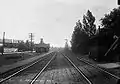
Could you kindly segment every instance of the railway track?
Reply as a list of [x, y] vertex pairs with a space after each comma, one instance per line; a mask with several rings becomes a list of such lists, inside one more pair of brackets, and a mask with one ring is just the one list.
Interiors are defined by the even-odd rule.
[[9, 78], [5, 78], [0, 82], [3, 84], [22, 84], [20, 83], [25, 84], [59, 84], [57, 83], [62, 84], [81, 84], [79, 83], [86, 84], [93, 84], [88, 80], [84, 76], [75, 65], [68, 57], [63, 55], [64, 54], [58, 53], [57, 53], [53, 55], [50, 56], [52, 57], [48, 56], [51, 58], [46, 58], [40, 62], [36, 63], [35, 65], [28, 68], [23, 71], [13, 75], [9, 76]]
[[40, 60], [34, 64], [34, 63], [30, 66], [29, 67], [12, 74], [6, 77], [2, 77], [4, 78], [0, 80], [0, 84], [116, 84], [119, 77], [117, 77], [107, 73], [107, 72], [100, 69], [94, 65], [90, 63], [85, 60], [78, 58], [77, 57], [76, 61], [66, 54], [62, 52], [56, 52], [49, 55], [50, 56], [45, 56], [45, 58]]
[[96, 64], [94, 64], [90, 62], [89, 61], [82, 58], [77, 57], [78, 60], [81, 61], [82, 61], [87, 64], [91, 66], [104, 72], [108, 74], [117, 79], [120, 79], [120, 77], [115, 75], [104, 69], [100, 67]]
[[[85, 58], [79, 58], [77, 57], [78, 62], [75, 62], [75, 60], [72, 62], [76, 63], [76, 65], [81, 72], [82, 73], [83, 73], [88, 80], [91, 81], [92, 84], [117, 84], [117, 81], [120, 80], [120, 77], [117, 76], [109, 72], [104, 69], [103, 69], [95, 64], [90, 62], [89, 61], [84, 59]], [[71, 54], [66, 54], [64, 55], [68, 56]]]
[[[45, 80], [51, 80], [49, 81], [53, 80], [54, 81], [47, 83], [43, 83], [46, 84], [92, 84], [90, 80], [88, 78], [87, 79], [83, 73], [81, 73], [81, 72], [78, 68], [68, 57], [61, 53], [58, 53], [58, 55], [55, 61], [50, 64], [51, 66], [47, 68], [49, 69], [46, 69], [51, 71], [48, 73], [45, 73], [45, 76], [48, 78]], [[43, 79], [45, 78], [41, 76], [39, 79]], [[52, 74], [50, 78], [49, 75], [50, 77], [49, 73], [53, 73]]]
[[46, 58], [47, 55], [48, 57], [48, 54], [50, 55], [54, 54], [54, 52], [50, 52], [50, 53], [45, 54], [43, 57], [41, 57], [33, 62], [31, 62], [27, 64], [21, 66], [11, 69], [10, 70], [3, 73], [0, 73], [0, 79], [3, 78], [7, 77], [16, 72], [20, 71], [21, 72], [20, 70], [24, 69], [23, 70], [27, 68], [28, 66], [28, 68], [32, 66], [38, 62]]
[[74, 62], [66, 55], [62, 54], [72, 65], [79, 73], [79, 75], [80, 73], [82, 77], [86, 80], [88, 84], [93, 84], [89, 78], [80, 70], [78, 66], [76, 66]]
[[[105, 84], [119, 84], [117, 83], [120, 80], [120, 77], [116, 75], [114, 75], [114, 74], [109, 72], [109, 71], [107, 71], [106, 69], [99, 67], [97, 64], [94, 64], [90, 62], [89, 61], [82, 58], [79, 58], [77, 57], [77, 58], [81, 62], [86, 64], [88, 64], [84, 67], [80, 69], [83, 69], [83, 71], [84, 73], [87, 73], [85, 72], [87, 70], [89, 73], [94, 74], [94, 76], [96, 76], [96, 74], [95, 73], [101, 73], [102, 76], [106, 80], [104, 81]], [[91, 80], [93, 80], [95, 82], [95, 81], [92, 79]], [[85, 69], [87, 69], [85, 70]], [[92, 71], [94, 71], [92, 72]], [[93, 72], [95, 72], [93, 73]]]
[[[7, 73], [2, 74], [2, 76], [0, 76], [1, 77], [0, 80], [0, 84], [16, 84], [17, 81], [17, 77], [23, 78], [21, 77], [23, 76], [24, 78], [25, 75], [30, 74], [28, 77], [31, 77], [29, 79], [25, 79], [24, 82], [25, 80], [25, 84], [30, 84], [28, 83], [32, 84], [35, 80], [37, 76], [38, 77], [39, 74], [40, 76], [40, 72], [41, 74], [48, 65], [48, 63], [49, 65], [51, 61], [52, 61], [56, 54], [56, 52], [53, 52], [43, 57], [41, 58], [43, 59], [40, 59], [26, 66], [19, 69], [20, 68], [16, 69], [19, 71], [14, 70], [16, 71], [14, 72], [9, 71], [12, 72], [8, 75], [5, 74]], [[35, 73], [31, 75], [32, 74], [29, 73]], [[21, 80], [20, 80], [18, 79], [19, 81], [23, 81]], [[39, 68], [38, 66], [39, 64]]]

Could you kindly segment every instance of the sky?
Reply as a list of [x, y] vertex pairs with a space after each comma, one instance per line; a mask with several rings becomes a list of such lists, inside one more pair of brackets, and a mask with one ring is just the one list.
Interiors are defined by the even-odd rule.
[[113, 9], [114, 8], [118, 7], [117, 2], [117, 0], [0, 0], [0, 38], [2, 38], [3, 34], [4, 31], [5, 33], [5, 38], [12, 39], [22, 40], [26, 40], [29, 39], [29, 33], [33, 33], [34, 37], [34, 41], [35, 43], [39, 43], [40, 42], [40, 38], [43, 38], [45, 43], [50, 43], [51, 46], [62, 47], [65, 45], [65, 39], [68, 39], [68, 43], [71, 39], [71, 36], [74, 29], [74, 27], [77, 21], [80, 20], [82, 21], [83, 14], [85, 14], [86, 13], [88, 9], [92, 12], [96, 19], [96, 22], [95, 22], [97, 25], [100, 24], [100, 18], [104, 16], [104, 14], [109, 13], [109, 11]]

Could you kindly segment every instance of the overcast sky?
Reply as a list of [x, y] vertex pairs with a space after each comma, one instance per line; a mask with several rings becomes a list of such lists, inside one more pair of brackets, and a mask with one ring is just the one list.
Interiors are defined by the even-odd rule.
[[98, 20], [106, 13], [107, 13], [114, 8], [117, 7], [117, 0], [0, 0], [0, 38], [2, 38], [3, 31], [4, 32], [6, 32], [6, 38], [15, 39], [25, 40], [29, 39], [28, 33], [34, 33], [34, 40], [35, 42], [39, 42], [40, 38], [44, 38], [44, 40], [45, 42], [55, 46], [64, 46], [65, 40], [66, 38], [70, 40], [71, 39], [71, 35], [73, 31], [75, 24], [78, 19], [82, 19], [83, 14], [85, 14], [88, 9], [91, 11], [96, 18], [96, 22], [98, 25], [99, 21]]

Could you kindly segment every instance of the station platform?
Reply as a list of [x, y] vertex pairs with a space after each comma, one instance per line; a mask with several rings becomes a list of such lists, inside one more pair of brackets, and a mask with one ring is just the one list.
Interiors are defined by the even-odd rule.
[[97, 64], [98, 66], [108, 69], [116, 68], [120, 68], [120, 63], [116, 62], [118, 63], [109, 63], [101, 64]]
[[8, 65], [4, 65], [0, 67], [0, 74], [8, 71], [13, 69], [24, 65], [34, 61], [52, 52], [49, 52], [38, 56], [32, 57], [28, 59], [16, 62], [16, 63]]

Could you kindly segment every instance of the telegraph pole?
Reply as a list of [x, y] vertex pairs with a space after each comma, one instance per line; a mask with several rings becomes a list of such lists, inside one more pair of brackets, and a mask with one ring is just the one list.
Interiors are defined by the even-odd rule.
[[66, 48], [68, 48], [68, 39], [64, 39], [66, 40], [65, 47]]
[[31, 53], [33, 50], [33, 36], [34, 38], [33, 33], [29, 33], [29, 37], [31, 42]]
[[3, 41], [2, 52], [2, 56], [4, 52], [4, 48], [5, 40], [5, 32], [3, 32]]

